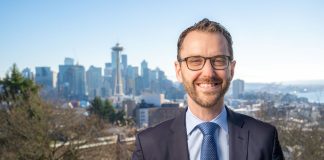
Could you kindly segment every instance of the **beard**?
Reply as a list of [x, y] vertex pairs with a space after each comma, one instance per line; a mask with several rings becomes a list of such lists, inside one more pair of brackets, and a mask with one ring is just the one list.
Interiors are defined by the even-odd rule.
[[[206, 78], [202, 78], [195, 80], [191, 83], [192, 82], [188, 82], [183, 76], [184, 81], [183, 82], [185, 89], [190, 97], [194, 102], [202, 107], [206, 108], [210, 108], [213, 107], [223, 101], [224, 96], [230, 86], [231, 78], [229, 77], [224, 81], [221, 79], [217, 79], [216, 77]], [[201, 92], [197, 91], [196, 85], [194, 85], [198, 83], [199, 83], [215, 84], [219, 86], [216, 86], [221, 88], [218, 90], [213, 91], [209, 92]]]

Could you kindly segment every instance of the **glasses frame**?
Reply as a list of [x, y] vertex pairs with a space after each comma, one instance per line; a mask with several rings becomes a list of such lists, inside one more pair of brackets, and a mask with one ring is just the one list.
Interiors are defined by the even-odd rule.
[[[179, 64], [180, 63], [184, 61], [186, 62], [186, 65], [189, 70], [193, 71], [197, 71], [202, 70], [206, 63], [206, 62], [208, 58], [211, 65], [214, 70], [223, 70], [227, 69], [229, 65], [233, 60], [230, 56], [224, 55], [218, 55], [216, 56], [209, 57], [197, 56], [190, 56], [182, 59], [178, 59]], [[193, 57], [202, 58], [204, 59], [203, 66], [202, 64], [201, 68], [197, 69], [191, 69], [188, 64], [187, 60]], [[225, 58], [227, 62], [226, 65], [227, 66], [221, 69], [215, 67], [212, 62], [213, 58], [215, 60], [217, 58]]]

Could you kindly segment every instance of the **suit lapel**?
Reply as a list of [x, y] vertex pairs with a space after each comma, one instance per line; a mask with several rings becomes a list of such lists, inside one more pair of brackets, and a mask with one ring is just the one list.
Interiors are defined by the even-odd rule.
[[180, 112], [180, 113], [175, 119], [171, 125], [170, 130], [171, 128], [170, 143], [168, 144], [171, 144], [169, 149], [170, 157], [171, 159], [188, 160], [189, 160], [189, 156], [187, 140], [186, 128], [185, 121], [186, 110], [184, 110]]
[[245, 122], [244, 123], [244, 119], [238, 114], [226, 107], [228, 115], [227, 113], [227, 115], [229, 131], [229, 160], [245, 160], [247, 159], [247, 155], [249, 135], [249, 131], [243, 127]]

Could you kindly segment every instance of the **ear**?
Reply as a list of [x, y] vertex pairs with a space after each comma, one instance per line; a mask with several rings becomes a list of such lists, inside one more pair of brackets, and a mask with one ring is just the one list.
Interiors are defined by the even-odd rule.
[[230, 68], [231, 80], [233, 78], [236, 64], [236, 62], [234, 59], [230, 64]]
[[181, 64], [177, 61], [175, 61], [174, 66], [175, 64], [175, 68], [176, 76], [179, 82], [182, 83], [183, 82], [181, 68]]

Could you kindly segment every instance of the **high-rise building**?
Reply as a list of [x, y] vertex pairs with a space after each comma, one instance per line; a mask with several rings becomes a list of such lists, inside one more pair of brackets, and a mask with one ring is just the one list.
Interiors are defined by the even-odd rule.
[[150, 69], [148, 68], [148, 64], [144, 59], [141, 63], [141, 75], [143, 79], [142, 78], [143, 82], [143, 89], [149, 88], [150, 84]]
[[73, 66], [71, 65], [59, 65], [58, 79], [57, 83], [58, 91], [59, 95], [67, 99], [69, 99], [72, 93], [71, 89], [72, 87], [73, 80], [72, 76], [74, 71], [73, 70]]
[[35, 68], [36, 72], [35, 82], [38, 84], [42, 86], [42, 88], [47, 90], [49, 89], [53, 89], [55, 85], [54, 82], [55, 84], [55, 76], [54, 72], [49, 68], [51, 67], [37, 67]]
[[101, 93], [101, 88], [103, 80], [102, 73], [102, 69], [99, 67], [90, 66], [86, 73], [87, 91], [90, 98], [93, 98], [97, 96], [101, 96], [100, 91]]
[[121, 57], [122, 70], [123, 70], [125, 74], [127, 69], [128, 64], [127, 59], [127, 55], [126, 54], [122, 54]]
[[105, 63], [104, 74], [103, 79], [103, 83], [101, 88], [101, 92], [100, 93], [101, 97], [107, 97], [112, 96], [114, 87], [114, 70], [112, 66], [112, 63]]
[[67, 57], [64, 59], [64, 65], [74, 65], [74, 59]]
[[75, 65], [74, 68], [74, 70], [72, 88], [73, 97], [75, 97], [77, 99], [82, 100], [87, 99], [86, 84], [86, 77], [85, 70], [84, 66], [79, 65]]
[[232, 84], [233, 85], [232, 88], [232, 94], [233, 98], [238, 99], [236, 98], [241, 98], [239, 97], [243, 94], [244, 90], [244, 81], [239, 79], [237, 79], [233, 81]]
[[87, 99], [86, 87], [85, 78], [86, 80], [85, 74], [85, 70], [83, 66], [79, 65], [69, 65], [72, 63], [67, 63], [67, 65], [59, 65], [58, 83], [57, 81], [58, 87], [59, 95], [62, 95], [64, 98], [69, 99], [75, 99], [80, 100]]
[[22, 70], [22, 76], [25, 78], [32, 80], [34, 80], [34, 75], [30, 68], [26, 68]]
[[138, 67], [129, 65], [127, 68], [127, 75], [129, 78], [134, 80], [135, 78], [139, 76], [138, 71]]
[[128, 95], [135, 95], [136, 93], [136, 81], [135, 81], [138, 76], [139, 76], [138, 73], [138, 67], [134, 67], [130, 65], [127, 67], [127, 71], [125, 75], [125, 94]]
[[112, 63], [105, 63], [104, 74], [105, 77], [113, 77], [113, 72]]
[[141, 63], [141, 75], [143, 78], [144, 72], [147, 68], [148, 70], [148, 64], [144, 59]]

